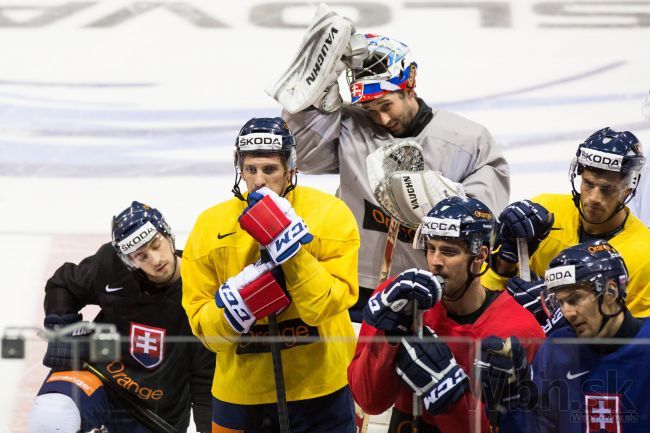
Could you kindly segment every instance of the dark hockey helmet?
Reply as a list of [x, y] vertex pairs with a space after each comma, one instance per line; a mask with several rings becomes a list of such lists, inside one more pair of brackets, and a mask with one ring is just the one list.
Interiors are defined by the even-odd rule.
[[494, 244], [496, 223], [493, 213], [484, 203], [474, 198], [448, 197], [437, 203], [423, 219], [416, 232], [413, 247], [417, 249], [426, 249], [428, 240], [434, 239], [453, 240], [463, 240], [468, 246], [471, 255], [475, 255], [479, 253], [481, 246], [485, 245], [491, 250]]
[[570, 288], [574, 289], [581, 288], [594, 291], [598, 297], [603, 294], [607, 286], [608, 281], [613, 280], [618, 288], [618, 295], [623, 305], [626, 295], [626, 289], [628, 281], [628, 273], [622, 257], [606, 240], [596, 240], [575, 245], [565, 249], [551, 261], [545, 273], [545, 293], [543, 297], [549, 310], [553, 311], [560, 307], [553, 296], [558, 290]]
[[174, 234], [161, 213], [156, 209], [137, 201], [133, 201], [130, 207], [126, 209], [112, 219], [112, 244], [118, 255], [130, 269], [136, 268], [128, 256], [149, 242], [154, 238], [157, 233], [160, 233], [172, 240], [172, 246], [174, 243]]
[[368, 54], [360, 68], [348, 68], [346, 75], [351, 94], [351, 103], [361, 103], [369, 101], [394, 91], [415, 87], [417, 64], [412, 60], [410, 48], [403, 43], [385, 36], [374, 34], [365, 34], [365, 38], [368, 45]]
[[243, 154], [280, 154], [284, 157], [288, 169], [293, 171], [296, 167], [296, 156], [295, 139], [288, 127], [287, 123], [280, 117], [273, 118], [252, 118], [242, 127], [235, 141], [236, 150], [235, 157], [235, 165], [237, 170], [241, 170], [242, 159]]
[[640, 172], [645, 162], [640, 143], [636, 136], [630, 131], [619, 132], [607, 127], [593, 133], [589, 138], [579, 145], [571, 165], [569, 174], [572, 185], [576, 176], [582, 174], [585, 167], [593, 168], [622, 173], [625, 177], [627, 186], [635, 190], [640, 177]]

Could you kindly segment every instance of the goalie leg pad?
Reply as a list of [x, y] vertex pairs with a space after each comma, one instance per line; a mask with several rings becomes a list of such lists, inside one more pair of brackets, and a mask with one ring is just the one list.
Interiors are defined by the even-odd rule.
[[285, 215], [284, 211], [278, 207], [272, 197], [267, 195], [258, 201], [239, 217], [239, 221], [241, 228], [245, 230], [262, 245], [267, 245], [287, 228], [291, 222]]
[[291, 113], [299, 112], [315, 104], [322, 96], [326, 89], [336, 81], [342, 70], [341, 59], [348, 49], [348, 45], [353, 29], [352, 21], [336, 14], [326, 4], [321, 4], [313, 18], [304, 37], [301, 45], [291, 62], [289, 67], [279, 79], [265, 89], [266, 93], [278, 101], [284, 109]]

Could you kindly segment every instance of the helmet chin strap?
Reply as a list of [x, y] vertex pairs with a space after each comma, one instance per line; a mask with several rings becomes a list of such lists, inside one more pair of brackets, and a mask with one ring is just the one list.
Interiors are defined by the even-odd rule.
[[477, 255], [471, 257], [471, 258], [468, 262], [467, 266], [467, 270], [468, 276], [465, 283], [464, 287], [459, 296], [452, 298], [447, 297], [443, 294], [442, 299], [446, 301], [453, 302], [460, 300], [466, 293], [474, 279], [479, 277], [483, 275], [487, 271], [487, 267], [481, 272], [477, 274], [473, 273], [471, 269], [474, 261]]
[[601, 222], [593, 222], [586, 218], [586, 216], [584, 215], [580, 201], [581, 195], [576, 189], [574, 184], [574, 180], [575, 176], [573, 176], [571, 180], [572, 188], [572, 196], [573, 202], [578, 211], [581, 218], [583, 220], [590, 224], [597, 225], [601, 225], [607, 223], [615, 217], [625, 206], [631, 199], [634, 195], [635, 190], [630, 194], [628, 196], [623, 202], [618, 204], [617, 206], [607, 219]]
[[607, 314], [602, 310], [603, 298], [604, 298], [602, 294], [598, 297], [598, 308], [601, 315], [601, 324], [596, 334], [597, 337], [602, 331], [611, 318], [615, 317], [620, 314], [624, 311], [624, 307], [621, 307], [621, 309], [615, 313], [611, 314]]

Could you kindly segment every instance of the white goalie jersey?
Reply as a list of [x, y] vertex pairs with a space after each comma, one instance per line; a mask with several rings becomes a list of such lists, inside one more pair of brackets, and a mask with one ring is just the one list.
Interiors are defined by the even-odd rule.
[[[359, 260], [359, 283], [361, 287], [373, 288], [377, 285], [389, 222], [389, 218], [375, 197], [368, 178], [366, 157], [380, 147], [387, 146], [397, 141], [412, 140], [423, 148], [425, 170], [440, 172], [445, 178], [461, 184], [465, 194], [483, 201], [497, 216], [509, 202], [509, 171], [507, 163], [487, 130], [482, 126], [457, 115], [442, 110], [433, 110], [433, 118], [417, 136], [396, 139], [381, 127], [374, 125], [363, 109], [346, 104], [341, 110], [327, 114], [312, 108], [292, 115], [284, 110], [282, 114], [296, 138], [299, 171], [311, 174], [340, 174], [340, 185], [337, 194], [353, 210], [361, 235], [361, 246]], [[394, 253], [391, 274], [395, 274], [415, 266], [426, 269], [426, 262], [422, 251], [412, 249], [411, 244], [415, 229], [401, 227]]]

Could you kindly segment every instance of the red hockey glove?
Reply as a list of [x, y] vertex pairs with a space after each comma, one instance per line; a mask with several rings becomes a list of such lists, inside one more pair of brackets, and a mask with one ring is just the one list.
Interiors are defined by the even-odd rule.
[[298, 252], [300, 245], [310, 242], [313, 238], [302, 218], [298, 217], [288, 201], [265, 187], [249, 194], [249, 200], [251, 204], [247, 207], [239, 218], [240, 227], [245, 230], [262, 245], [266, 248], [272, 260], [277, 264], [283, 263], [292, 257]]
[[219, 308], [223, 308], [227, 321], [236, 332], [243, 333], [248, 332], [255, 321], [282, 310], [290, 304], [290, 300], [284, 290], [275, 278], [271, 270], [272, 264], [258, 264], [249, 265], [237, 275], [229, 279], [220, 287], [215, 296], [215, 302]]

